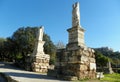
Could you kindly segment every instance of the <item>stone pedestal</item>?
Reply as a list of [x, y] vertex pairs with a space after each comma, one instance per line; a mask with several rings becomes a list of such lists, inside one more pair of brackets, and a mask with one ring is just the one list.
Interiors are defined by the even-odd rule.
[[43, 46], [45, 42], [43, 40], [42, 42], [43, 36], [43, 28], [39, 28], [37, 35], [37, 39], [35, 44], [35, 48], [32, 55], [32, 70], [36, 72], [46, 73], [48, 71], [49, 65], [50, 56], [49, 55], [44, 53], [44, 49]]
[[74, 77], [74, 80], [76, 76], [77, 80], [81, 79], [90, 78], [90, 79], [92, 78], [96, 78], [96, 66], [95, 59], [94, 50], [90, 48], [84, 47], [78, 47], [78, 49], [74, 50], [68, 50], [66, 49], [58, 50], [57, 55], [57, 60], [55, 70], [57, 70], [57, 76], [60, 77], [61, 77], [67, 80], [73, 80]]
[[32, 70], [36, 72], [47, 73], [49, 66], [49, 57], [50, 59], [49, 55], [44, 54], [42, 55], [40, 56], [42, 57], [34, 57], [32, 61], [33, 61], [32, 66]]
[[67, 30], [69, 34], [69, 41], [65, 49], [61, 49], [57, 50], [56, 58], [56, 62], [55, 69], [56, 75], [58, 78], [62, 78], [66, 80], [77, 80], [82, 79], [89, 78], [91, 79], [96, 78], [96, 67], [94, 51], [93, 49], [87, 47], [84, 42], [84, 32], [85, 30], [81, 27], [80, 22], [79, 5], [79, 3], [75, 3], [74, 5], [73, 3], [72, 19], [72, 28], [70, 28]]
[[[74, 27], [68, 29], [67, 31], [68, 31], [69, 34], [69, 42], [68, 45], [67, 45], [69, 49], [71, 50], [71, 48], [73, 49], [74, 48], [74, 49], [77, 49], [75, 48], [75, 45], [77, 48], [78, 46], [85, 46], [85, 43], [84, 43], [84, 32], [86, 31], [82, 27], [79, 26], [74, 26]], [[71, 45], [71, 44], [73, 44]], [[72, 47], [73, 47], [73, 48]]]

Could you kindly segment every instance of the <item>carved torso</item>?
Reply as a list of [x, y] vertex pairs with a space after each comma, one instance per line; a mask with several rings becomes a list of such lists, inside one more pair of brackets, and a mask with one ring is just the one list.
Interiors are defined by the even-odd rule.
[[38, 34], [38, 40], [41, 41], [43, 40], [43, 37], [44, 27], [41, 27], [39, 30], [37, 36]]
[[73, 27], [76, 26], [80, 25], [80, 16], [79, 7], [79, 3], [74, 3], [76, 4], [73, 4], [72, 17], [72, 25]]

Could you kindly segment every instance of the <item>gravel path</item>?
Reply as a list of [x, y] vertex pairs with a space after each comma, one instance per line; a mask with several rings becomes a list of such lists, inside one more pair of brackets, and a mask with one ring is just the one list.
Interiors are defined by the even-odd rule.
[[[52, 77], [48, 77], [46, 74], [42, 74], [33, 72], [25, 71], [17, 68], [10, 65], [10, 63], [6, 63], [0, 62], [0, 72], [5, 74], [9, 76], [13, 79], [20, 82], [68, 82], [66, 81], [57, 80], [57, 79]], [[4, 82], [4, 81], [0, 81], [0, 82]], [[2, 78], [0, 79], [2, 80]]]

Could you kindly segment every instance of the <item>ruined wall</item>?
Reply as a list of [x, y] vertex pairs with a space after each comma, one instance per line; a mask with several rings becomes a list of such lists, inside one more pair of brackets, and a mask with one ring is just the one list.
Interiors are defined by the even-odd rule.
[[79, 48], [75, 50], [71, 50], [69, 51], [66, 49], [58, 50], [57, 55], [57, 60], [55, 69], [57, 70], [58, 77], [61, 77], [67, 80], [76, 80], [88, 78], [95, 78], [96, 76], [96, 68], [95, 59], [94, 50], [90, 48], [84, 47], [83, 48], [79, 47]]

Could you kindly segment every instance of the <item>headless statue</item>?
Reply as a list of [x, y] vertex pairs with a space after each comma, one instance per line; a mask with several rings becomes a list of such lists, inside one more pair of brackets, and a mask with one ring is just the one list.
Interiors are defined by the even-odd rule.
[[43, 35], [44, 29], [43, 25], [39, 30], [38, 36], [38, 40], [41, 41], [43, 40]]
[[73, 4], [72, 17], [72, 27], [74, 27], [80, 25], [80, 14], [79, 7], [79, 3], [78, 2], [74, 4]]

